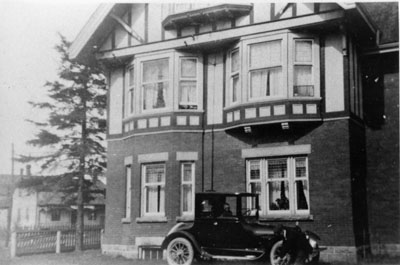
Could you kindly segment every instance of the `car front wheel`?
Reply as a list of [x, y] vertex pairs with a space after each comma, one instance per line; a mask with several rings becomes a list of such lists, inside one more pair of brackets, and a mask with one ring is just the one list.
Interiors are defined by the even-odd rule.
[[179, 237], [170, 241], [167, 248], [167, 260], [169, 265], [190, 265], [192, 262], [194, 258], [194, 252], [192, 244], [187, 239], [180, 237]]
[[275, 242], [271, 249], [270, 254], [270, 264], [273, 265], [283, 265], [288, 264], [288, 260], [282, 260], [280, 257], [280, 252], [283, 242], [282, 240]]

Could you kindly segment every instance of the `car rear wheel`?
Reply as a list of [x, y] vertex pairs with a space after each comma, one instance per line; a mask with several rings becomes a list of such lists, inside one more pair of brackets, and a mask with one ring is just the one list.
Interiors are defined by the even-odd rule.
[[170, 241], [167, 248], [167, 260], [169, 265], [190, 265], [192, 262], [194, 258], [194, 252], [192, 244], [187, 239], [180, 237], [179, 237]]

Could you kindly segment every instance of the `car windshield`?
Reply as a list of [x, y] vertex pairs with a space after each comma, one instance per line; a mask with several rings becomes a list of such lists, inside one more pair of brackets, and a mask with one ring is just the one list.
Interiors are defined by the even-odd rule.
[[241, 212], [242, 216], [249, 220], [256, 219], [258, 216], [258, 207], [257, 196], [255, 195], [245, 195], [247, 196], [242, 196], [241, 203]]

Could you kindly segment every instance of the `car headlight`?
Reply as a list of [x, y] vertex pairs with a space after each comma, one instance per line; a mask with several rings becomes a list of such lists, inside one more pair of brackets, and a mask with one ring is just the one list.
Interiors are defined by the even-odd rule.
[[309, 244], [310, 244], [312, 248], [316, 248], [317, 246], [317, 242], [313, 239], [310, 237], [309, 240]]

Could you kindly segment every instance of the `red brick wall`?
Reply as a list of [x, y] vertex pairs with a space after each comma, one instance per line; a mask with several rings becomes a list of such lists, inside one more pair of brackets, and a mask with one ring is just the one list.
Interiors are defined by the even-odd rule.
[[[315, 220], [300, 223], [301, 227], [314, 231], [322, 237], [321, 245], [348, 246], [354, 245], [350, 179], [350, 168], [349, 131], [348, 120], [328, 121], [322, 124], [294, 125], [287, 131], [282, 131], [280, 127], [271, 125], [254, 128], [252, 135], [244, 133], [240, 130], [214, 132], [214, 136], [209, 131], [204, 136], [204, 189], [208, 191], [211, 187], [212, 171], [214, 180], [213, 188], [217, 191], [245, 191], [245, 161], [241, 156], [241, 149], [294, 144], [311, 144], [312, 151], [309, 157], [311, 214]], [[199, 159], [196, 163], [196, 191], [201, 191], [202, 169], [202, 133], [166, 133], [133, 137], [123, 140], [110, 141], [108, 146], [109, 150], [107, 205], [107, 214], [105, 234], [105, 244], [133, 244], [134, 236], [164, 236], [175, 223], [180, 210], [180, 165], [176, 158], [176, 151], [197, 151]], [[166, 179], [166, 214], [168, 219], [168, 223], [137, 223], [135, 219], [140, 216], [140, 167], [137, 163], [138, 154], [156, 153], [158, 152], [169, 152], [169, 159], [166, 165], [167, 174]], [[121, 224], [124, 213], [124, 192], [125, 188], [124, 169], [124, 156], [133, 156], [132, 222], [128, 224]], [[211, 166], [211, 159], [214, 155], [214, 167]], [[214, 148], [211, 145], [214, 137]]]

